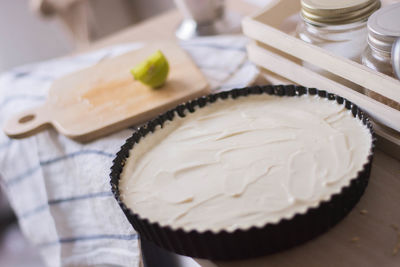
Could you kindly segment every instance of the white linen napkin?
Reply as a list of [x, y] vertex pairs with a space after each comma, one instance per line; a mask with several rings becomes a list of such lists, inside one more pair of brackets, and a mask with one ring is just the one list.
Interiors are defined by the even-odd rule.
[[[127, 220], [112, 195], [109, 182], [110, 167], [117, 151], [134, 130], [133, 126], [87, 144], [78, 143], [59, 134], [53, 129], [47, 130], [29, 138], [18, 140], [9, 139], [0, 131], [0, 181], [18, 218], [20, 227], [25, 236], [38, 248], [46, 264], [51, 267], [64, 266], [90, 266], [101, 265], [138, 266], [140, 256], [137, 234]], [[131, 43], [116, 46], [91, 53], [23, 66], [0, 75], [0, 126], [11, 115], [28, 108], [43, 103], [52, 81], [66, 74], [92, 65], [106, 58], [115, 56], [140, 47], [145, 44]], [[247, 40], [241, 36], [208, 37], [182, 42], [181, 46], [186, 50], [205, 75], [214, 91], [243, 87], [255, 80], [258, 75], [258, 69], [247, 60], [245, 48]]]

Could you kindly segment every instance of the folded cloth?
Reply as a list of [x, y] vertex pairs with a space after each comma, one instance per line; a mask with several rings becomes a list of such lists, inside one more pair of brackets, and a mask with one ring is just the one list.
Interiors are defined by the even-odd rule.
[[[138, 266], [140, 258], [138, 243], [138, 236], [121, 211], [110, 190], [109, 175], [112, 161], [120, 147], [136, 128], [130, 127], [87, 144], [82, 144], [69, 139], [51, 129], [22, 140], [11, 140], [0, 131], [0, 177], [1, 183], [17, 216], [22, 232], [39, 250], [46, 264], [51, 267], [62, 266], [88, 266], [101, 265]], [[52, 81], [66, 74], [92, 65], [102, 60], [142, 47], [141, 43], [133, 43], [116, 46], [87, 54], [23, 66], [2, 74], [0, 78], [0, 125], [11, 115], [35, 105], [43, 103]], [[217, 91], [246, 86], [258, 76], [257, 68], [247, 60], [245, 49], [246, 39], [241, 36], [221, 36], [203, 38], [182, 42], [181, 46], [186, 50], [206, 76], [213, 90]]]

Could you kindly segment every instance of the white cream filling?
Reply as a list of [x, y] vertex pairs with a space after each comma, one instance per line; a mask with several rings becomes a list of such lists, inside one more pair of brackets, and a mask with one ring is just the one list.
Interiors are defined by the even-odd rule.
[[328, 200], [333, 194], [337, 193], [355, 177], [367, 160], [371, 145], [371, 136], [367, 128], [346, 109], [334, 101], [311, 96], [291, 97], [281, 97], [265, 95], [254, 95], [237, 99], [220, 101], [189, 114], [184, 118], [177, 118], [166, 124], [164, 128], [151, 133], [134, 146], [123, 171], [120, 183], [121, 197], [126, 205], [141, 216], [164, 226], [168, 225], [175, 229], [182, 228], [186, 230], [210, 231], [245, 229], [279, 221], [283, 218], [291, 218], [297, 213], [304, 213], [308, 208], [317, 206], [323, 200]]

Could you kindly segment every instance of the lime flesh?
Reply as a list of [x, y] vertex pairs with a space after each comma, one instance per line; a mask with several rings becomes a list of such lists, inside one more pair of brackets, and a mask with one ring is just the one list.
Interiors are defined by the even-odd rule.
[[139, 64], [131, 70], [131, 72], [135, 80], [137, 80], [148, 86], [154, 88], [158, 88], [162, 86], [165, 82], [167, 78], [169, 71], [169, 65], [167, 60], [163, 53], [159, 50], [158, 50], [150, 56], [144, 61]]

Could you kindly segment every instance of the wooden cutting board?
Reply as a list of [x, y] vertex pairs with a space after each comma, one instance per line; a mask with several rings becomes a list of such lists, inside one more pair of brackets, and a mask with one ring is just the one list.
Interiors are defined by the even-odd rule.
[[[50, 126], [54, 127], [59, 132], [73, 139], [83, 142], [89, 141], [99, 137], [135, 124], [141, 123], [183, 102], [209, 93], [208, 83], [203, 75], [188, 56], [177, 44], [170, 42], [157, 42], [146, 46], [141, 49], [101, 62], [94, 66], [71, 74], [55, 81], [49, 91], [48, 98], [44, 105], [27, 110], [9, 119], [4, 126], [4, 132], [11, 138], [22, 138], [30, 136]], [[161, 50], [168, 59], [170, 66], [170, 72], [166, 84], [158, 89], [152, 89], [134, 80], [129, 70], [157, 50]]]

